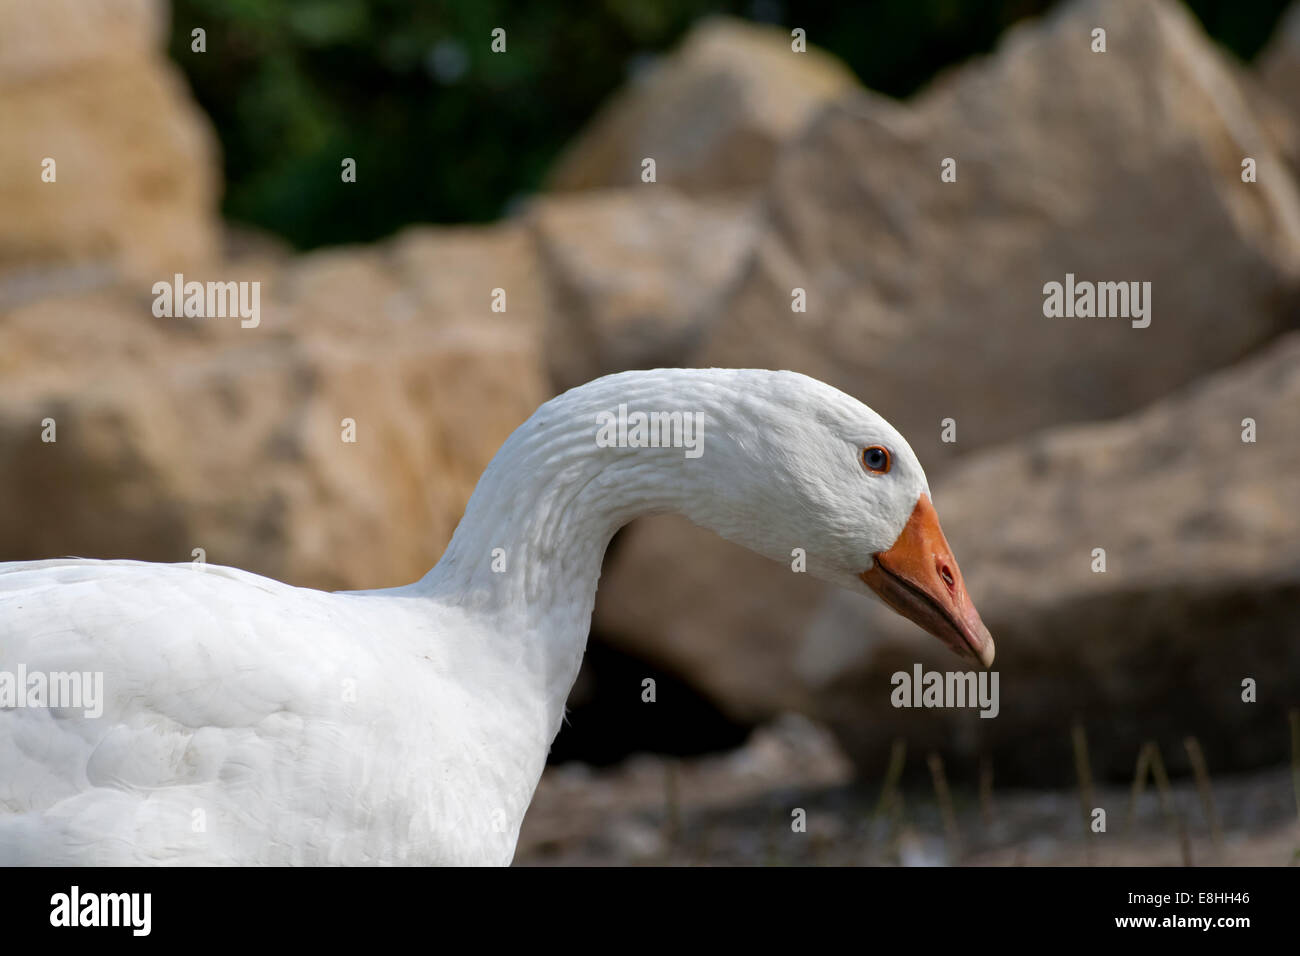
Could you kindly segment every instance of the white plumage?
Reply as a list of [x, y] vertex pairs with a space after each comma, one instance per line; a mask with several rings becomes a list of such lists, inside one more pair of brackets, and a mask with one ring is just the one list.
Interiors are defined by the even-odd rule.
[[[601, 559], [613, 531], [636, 515], [673, 510], [780, 561], [804, 547], [810, 573], [864, 591], [859, 572], [898, 538], [919, 495], [928, 493], [924, 475], [900, 435], [866, 407], [829, 387], [791, 372], [662, 370], [609, 376], [547, 402], [511, 436], [483, 475], [443, 560], [419, 583], [387, 590], [331, 593], [303, 589], [225, 567], [72, 559], [0, 564], [0, 671], [102, 673], [104, 713], [95, 719], [71, 708], [13, 707], [0, 711], [0, 864], [203, 864], [508, 863], [583, 653]], [[647, 411], [704, 412], [703, 455], [689, 460], [679, 447], [597, 447], [597, 415], [621, 404]], [[862, 446], [888, 443], [897, 463], [886, 481], [864, 474], [857, 457]]]

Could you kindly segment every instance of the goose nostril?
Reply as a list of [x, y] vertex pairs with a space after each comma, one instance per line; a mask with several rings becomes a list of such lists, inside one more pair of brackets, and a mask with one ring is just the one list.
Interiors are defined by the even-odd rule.
[[949, 567], [945, 564], [940, 564], [938, 569], [941, 577], [949, 589], [955, 588], [955, 579]]

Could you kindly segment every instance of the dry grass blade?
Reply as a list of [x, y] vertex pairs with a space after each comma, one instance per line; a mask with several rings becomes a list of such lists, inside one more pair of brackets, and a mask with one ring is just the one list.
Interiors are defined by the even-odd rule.
[[1216, 854], [1221, 854], [1223, 849], [1222, 829], [1213, 795], [1211, 781], [1204, 755], [1198, 740], [1190, 735], [1184, 742], [1195, 777], [1198, 790], [1207, 820]]
[[929, 753], [927, 760], [943, 822], [947, 839], [952, 849], [954, 859], [961, 854], [961, 839], [956, 817], [955, 809], [947, 782], [942, 759], [938, 753]]
[[1171, 788], [1158, 746], [1153, 740], [1146, 744], [1150, 751], [1151, 768], [1156, 783], [1162, 811], [1167, 819], [1173, 821], [1178, 837], [1184, 866], [1193, 866], [1190, 840], [1182, 816], [1175, 807]]

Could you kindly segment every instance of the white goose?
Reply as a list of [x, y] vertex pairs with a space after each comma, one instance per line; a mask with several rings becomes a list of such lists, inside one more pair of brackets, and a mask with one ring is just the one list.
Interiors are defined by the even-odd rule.
[[[9, 673], [11, 698], [0, 712], [0, 864], [507, 864], [583, 656], [602, 557], [613, 532], [639, 515], [672, 511], [777, 561], [805, 548], [808, 571], [825, 581], [878, 595], [969, 659], [991, 664], [994, 644], [970, 602], [936, 519], [923, 470], [899, 432], [860, 402], [816, 380], [790, 372], [715, 369], [630, 372], [602, 378], [546, 402], [508, 439], [484, 473], [444, 556], [420, 582], [387, 590], [330, 593], [301, 589], [232, 568], [73, 559], [0, 564], [0, 680]], [[622, 405], [634, 412], [703, 413], [702, 455], [687, 458], [682, 447], [600, 447], [597, 419]], [[73, 671], [103, 674], [102, 715], [87, 716], [86, 707], [36, 707], [32, 682]]]

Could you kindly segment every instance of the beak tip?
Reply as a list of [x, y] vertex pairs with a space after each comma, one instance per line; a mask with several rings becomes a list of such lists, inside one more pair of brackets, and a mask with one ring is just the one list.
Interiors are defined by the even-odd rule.
[[968, 627], [966, 631], [968, 638], [968, 646], [978, 661], [986, 671], [991, 669], [995, 658], [996, 651], [994, 642], [990, 632], [983, 622], [976, 619], [973, 627]]

